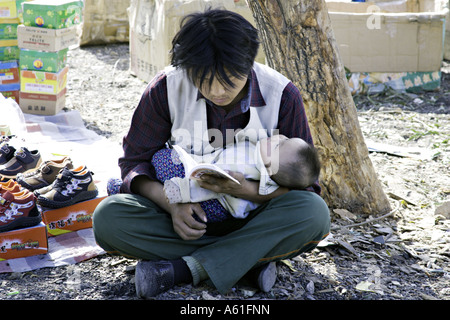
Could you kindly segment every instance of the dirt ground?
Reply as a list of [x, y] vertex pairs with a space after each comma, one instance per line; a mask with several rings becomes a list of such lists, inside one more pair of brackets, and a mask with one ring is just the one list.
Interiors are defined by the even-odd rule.
[[[450, 70], [444, 62], [441, 90], [414, 94], [388, 91], [375, 95], [359, 95], [354, 97], [363, 134], [371, 151], [370, 157], [391, 202], [393, 211], [382, 219], [376, 212], [369, 218], [341, 210], [332, 211], [332, 236], [312, 252], [278, 264], [278, 280], [270, 293], [262, 293], [243, 283], [238, 283], [227, 295], [222, 295], [206, 282], [195, 287], [188, 285], [175, 288], [155, 298], [155, 300], [404, 300], [450, 300], [450, 117]], [[79, 110], [88, 128], [118, 143], [126, 132], [133, 112], [147, 83], [130, 75], [128, 44], [84, 47], [69, 51], [68, 99], [66, 110]], [[0, 274], [0, 300], [135, 300], [134, 277], [135, 260], [103, 255], [74, 265], [55, 268], [47, 268], [22, 273]]]

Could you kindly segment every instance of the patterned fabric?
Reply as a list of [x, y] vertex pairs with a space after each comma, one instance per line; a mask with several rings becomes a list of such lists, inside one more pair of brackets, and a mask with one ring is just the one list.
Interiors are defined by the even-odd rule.
[[[163, 183], [167, 180], [169, 180], [174, 177], [185, 178], [185, 170], [183, 164], [177, 158], [177, 153], [172, 151], [172, 149], [165, 148], [156, 152], [152, 159], [152, 163], [155, 169], [157, 179]], [[231, 217], [231, 214], [227, 212], [217, 199], [211, 199], [199, 203], [202, 209], [205, 211], [208, 222], [217, 222], [225, 220]], [[193, 217], [200, 221], [196, 215]]]
[[110, 178], [107, 183], [107, 192], [108, 196], [120, 193], [120, 188], [122, 184], [122, 180], [117, 178]]

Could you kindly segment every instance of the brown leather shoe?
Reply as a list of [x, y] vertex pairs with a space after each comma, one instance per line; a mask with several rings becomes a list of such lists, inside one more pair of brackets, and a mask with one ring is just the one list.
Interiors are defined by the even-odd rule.
[[33, 171], [26, 174], [18, 174], [17, 179], [16, 179], [18, 183], [29, 190], [33, 191], [44, 187], [48, 186], [53, 183], [57, 176], [60, 171], [64, 168], [72, 169], [73, 167], [72, 161], [69, 157], [65, 157], [58, 160], [53, 160], [45, 161], [38, 169]]

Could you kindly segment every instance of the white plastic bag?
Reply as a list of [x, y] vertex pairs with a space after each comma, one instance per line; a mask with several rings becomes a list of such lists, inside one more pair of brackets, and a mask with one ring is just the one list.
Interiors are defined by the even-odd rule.
[[6, 98], [0, 93], [0, 128], [9, 128], [9, 132], [4, 132], [24, 139], [27, 133], [26, 124], [24, 116], [22, 111], [16, 101], [11, 98]]

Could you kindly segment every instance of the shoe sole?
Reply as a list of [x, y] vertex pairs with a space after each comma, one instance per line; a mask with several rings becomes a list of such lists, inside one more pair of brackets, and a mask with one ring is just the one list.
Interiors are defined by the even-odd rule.
[[88, 200], [95, 198], [98, 194], [98, 190], [94, 190], [96, 191], [90, 191], [82, 192], [67, 201], [59, 202], [51, 200], [48, 199], [43, 196], [39, 196], [37, 200], [38, 204], [44, 207], [55, 208], [53, 209], [59, 208], [66, 207], [74, 204], [80, 202]]
[[23, 217], [15, 219], [14, 221], [9, 224], [2, 227], [0, 227], [0, 233], [1, 233], [18, 229], [31, 227], [36, 225], [40, 223], [42, 220], [40, 213], [38, 216], [34, 217]]
[[276, 263], [274, 262], [269, 262], [263, 269], [260, 273], [257, 280], [259, 289], [264, 292], [269, 292], [275, 284], [277, 276], [277, 272]]

